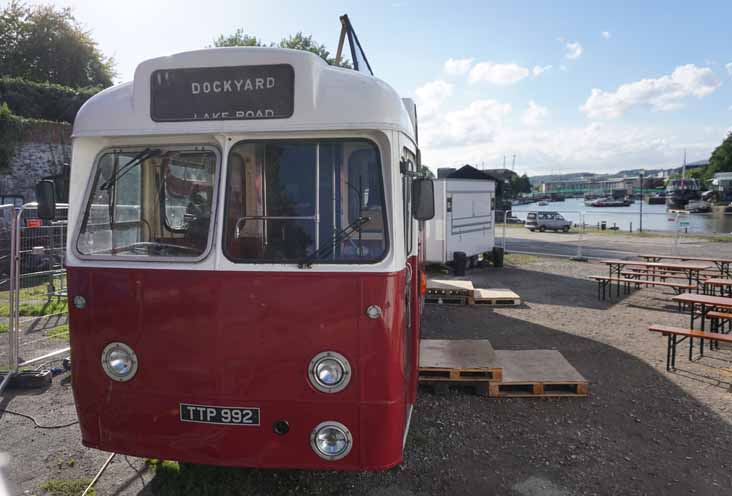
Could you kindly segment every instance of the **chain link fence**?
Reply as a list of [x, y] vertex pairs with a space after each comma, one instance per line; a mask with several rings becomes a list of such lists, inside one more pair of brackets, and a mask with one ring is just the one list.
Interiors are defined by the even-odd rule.
[[[64, 265], [67, 233], [67, 220], [68, 206], [57, 205], [55, 221], [38, 219], [36, 203], [23, 205], [20, 209], [0, 207], [3, 222], [0, 226], [0, 236], [3, 241], [0, 251], [0, 295], [0, 332], [6, 326], [7, 337], [1, 340], [0, 353], [0, 367], [7, 369], [12, 373], [22, 369], [40, 367], [69, 353], [69, 337], [66, 274]], [[7, 384], [4, 380], [0, 391]]]

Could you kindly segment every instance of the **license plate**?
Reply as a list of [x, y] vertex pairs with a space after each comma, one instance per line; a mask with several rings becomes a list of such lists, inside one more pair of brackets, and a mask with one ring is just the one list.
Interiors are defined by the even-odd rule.
[[260, 426], [260, 412], [259, 408], [244, 407], [226, 407], [192, 404], [180, 403], [180, 420], [186, 422], [232, 425], [251, 426]]

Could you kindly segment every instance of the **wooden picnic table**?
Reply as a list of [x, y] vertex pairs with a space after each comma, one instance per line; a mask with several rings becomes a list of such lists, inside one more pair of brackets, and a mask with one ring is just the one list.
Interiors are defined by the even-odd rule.
[[717, 290], [718, 288], [720, 292], [720, 296], [727, 297], [732, 297], [732, 279], [718, 278], [711, 278], [703, 281], [703, 286], [704, 288], [703, 293], [706, 295], [716, 296]]
[[653, 254], [643, 254], [639, 257], [651, 262], [659, 262], [664, 259], [669, 260], [705, 262], [713, 263], [722, 276], [728, 277], [732, 277], [732, 259], [728, 258], [701, 257], [689, 256], [661, 255]]
[[[620, 280], [622, 271], [626, 266], [637, 267], [642, 267], [650, 270], [647, 276], [652, 278], [655, 282], [656, 275], [660, 276], [662, 275], [657, 273], [665, 270], [676, 271], [685, 273], [690, 285], [695, 284], [698, 288], [701, 284], [701, 271], [711, 268], [711, 265], [685, 264], [681, 263], [648, 262], [629, 260], [613, 259], [601, 260], [601, 262], [609, 266], [609, 277], [615, 276]], [[618, 285], [618, 296], [620, 289]]]
[[[690, 316], [690, 329], [694, 329], [695, 320], [700, 319], [700, 330], [705, 333], [705, 327], [706, 315], [711, 311], [718, 309], [727, 309], [732, 308], [732, 298], [693, 293], [684, 293], [684, 294], [673, 296], [671, 299], [681, 305], [687, 305]], [[693, 338], [690, 337], [690, 342], [689, 359], [691, 360], [693, 349]], [[702, 337], [701, 342], [701, 348], [703, 351], [704, 341]]]

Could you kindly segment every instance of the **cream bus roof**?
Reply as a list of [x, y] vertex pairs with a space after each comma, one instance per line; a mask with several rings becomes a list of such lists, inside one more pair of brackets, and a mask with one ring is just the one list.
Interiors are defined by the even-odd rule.
[[[74, 136], [114, 136], [267, 132], [321, 130], [390, 129], [402, 131], [414, 139], [414, 129], [407, 111], [395, 90], [380, 79], [352, 70], [330, 66], [319, 57], [308, 52], [277, 48], [238, 47], [197, 50], [148, 60], [138, 65], [133, 82], [110, 87], [91, 98], [78, 112], [74, 125]], [[171, 69], [268, 65], [289, 64], [295, 70], [294, 109], [291, 117], [274, 119], [187, 121], [181, 122], [156, 122], [151, 117], [151, 77], [155, 71]]]

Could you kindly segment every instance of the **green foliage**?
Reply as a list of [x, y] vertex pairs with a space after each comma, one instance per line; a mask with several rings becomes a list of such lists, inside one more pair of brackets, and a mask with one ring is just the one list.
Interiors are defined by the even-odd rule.
[[246, 34], [240, 27], [232, 34], [228, 35], [221, 35], [213, 41], [215, 47], [225, 47], [250, 46], [259, 47], [266, 46], [257, 37]]
[[0, 82], [0, 102], [4, 102], [15, 115], [58, 122], [67, 122], [72, 123], [80, 107], [92, 96], [102, 89], [101, 87], [92, 87], [75, 89], [57, 84], [32, 82], [19, 78], [1, 77]]
[[531, 193], [532, 189], [531, 183], [527, 175], [523, 174], [522, 176], [511, 176], [511, 190], [514, 196], [520, 193]]
[[727, 172], [732, 172], [732, 131], [726, 137], [722, 143], [713, 151], [710, 158], [710, 162], [704, 173], [704, 179], [711, 179], [716, 173]]
[[[335, 65], [335, 57], [332, 57], [325, 45], [321, 44], [314, 40], [311, 35], [305, 35], [299, 31], [297, 34], [284, 38], [278, 43], [270, 43], [269, 47], [276, 47], [307, 51], [318, 55], [330, 65]], [[252, 35], [245, 33], [243, 29], [239, 28], [232, 34], [218, 36], [213, 42], [215, 47], [233, 47], [237, 46], [258, 47], [263, 47], [267, 46], [263, 41]], [[351, 64], [348, 60], [342, 59], [338, 66], [346, 68], [352, 68]]]
[[84, 30], [75, 18], [69, 8], [60, 9], [50, 5], [30, 7], [16, 0], [12, 0], [0, 13], [0, 74], [37, 81], [47, 81], [73, 87], [100, 86], [111, 86], [114, 75], [114, 61], [104, 56], [98, 49], [89, 32]]
[[13, 114], [7, 104], [3, 102], [0, 105], [0, 172], [7, 170], [15, 154], [18, 145], [21, 139], [24, 125], [23, 120]]
[[[301, 31], [295, 34], [281, 40], [278, 45], [281, 48], [293, 49], [307, 51], [318, 55], [330, 65], [335, 65], [335, 57], [331, 57], [330, 52], [326, 49], [325, 45], [319, 43], [313, 39], [311, 35], [304, 35]], [[338, 65], [341, 67], [351, 68], [351, 63], [343, 59]]]
[[[41, 484], [40, 488], [47, 496], [77, 496], [82, 494], [91, 481], [88, 479], [81, 479], [79, 480], [51, 480]], [[86, 494], [89, 496], [95, 496], [95, 492], [93, 488]]]
[[425, 177], [430, 178], [435, 178], [435, 177], [434, 173], [430, 170], [428, 166], [424, 165], [423, 164], [420, 168], [419, 173]]

